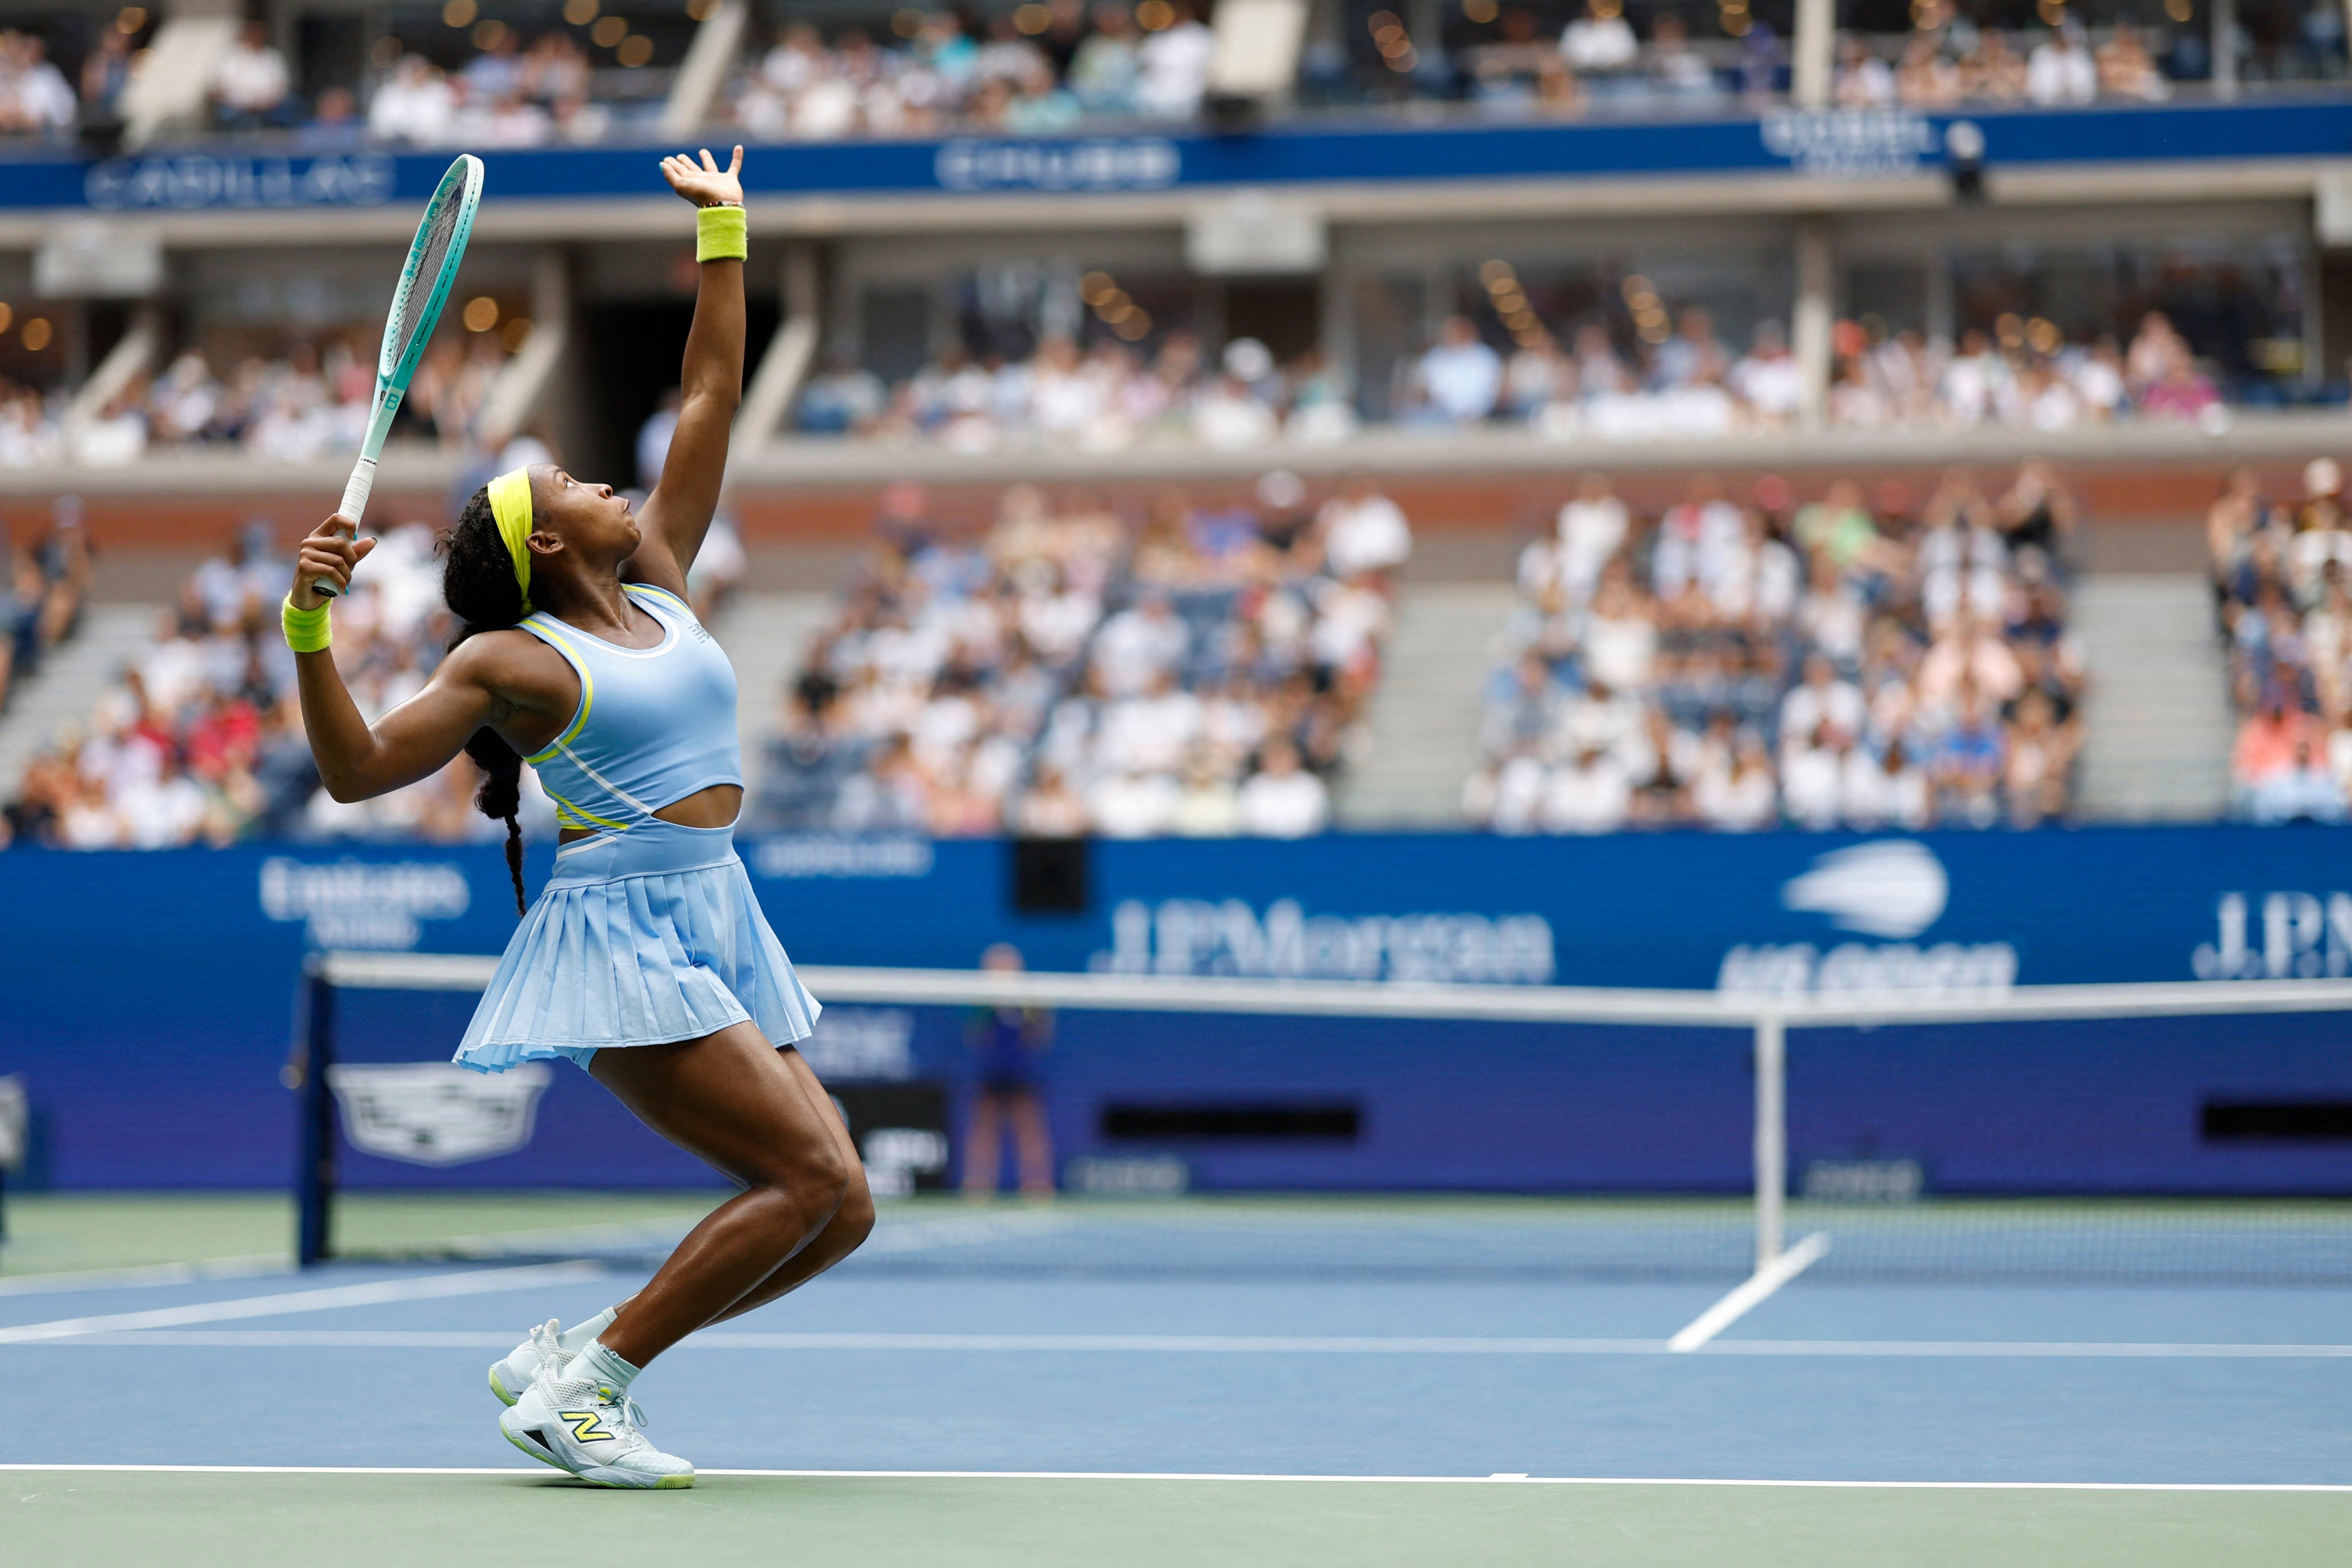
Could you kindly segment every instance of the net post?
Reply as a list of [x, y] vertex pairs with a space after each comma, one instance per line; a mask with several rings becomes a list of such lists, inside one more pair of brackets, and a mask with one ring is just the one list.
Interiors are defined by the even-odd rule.
[[335, 1180], [332, 1099], [328, 1079], [333, 1061], [332, 1023], [334, 989], [320, 954], [306, 962], [291, 1073], [299, 1096], [296, 1185], [298, 1264], [306, 1268], [327, 1261], [331, 1255], [331, 1208]]
[[1755, 1266], [1759, 1271], [1781, 1256], [1784, 1242], [1787, 1164], [1785, 1089], [1785, 1019], [1769, 1012], [1757, 1016], [1754, 1032], [1754, 1179], [1756, 1193]]

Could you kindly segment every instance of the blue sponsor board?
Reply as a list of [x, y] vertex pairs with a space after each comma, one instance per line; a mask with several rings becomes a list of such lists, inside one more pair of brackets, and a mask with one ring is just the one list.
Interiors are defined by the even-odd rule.
[[[1923, 114], [1902, 110], [1779, 110], [1759, 116], [1639, 123], [1604, 122], [1435, 127], [1351, 124], [1276, 128], [1247, 133], [798, 142], [759, 147], [746, 163], [745, 184], [753, 195], [1132, 192], [1419, 181], [1574, 179], [1802, 173], [1843, 178], [1903, 175], [1942, 165], [1947, 128], [1964, 118], [1982, 130], [1989, 166], [2352, 156], [2352, 99], [2301, 101]], [[303, 154], [215, 141], [102, 160], [44, 152], [0, 159], [0, 208], [142, 213], [227, 208], [348, 207], [424, 202], [446, 169], [448, 152]], [[648, 148], [489, 151], [486, 201], [649, 197], [662, 190]]]
[[[1337, 836], [1299, 842], [1152, 842], [1097, 845], [1083, 913], [1015, 913], [1011, 847], [996, 842], [792, 837], [742, 845], [756, 889], [788, 949], [803, 963], [969, 968], [991, 942], [1012, 941], [1040, 969], [1787, 991], [2352, 975], [2352, 830], [2217, 827], [1898, 836], [1638, 834], [1591, 839]], [[23, 1072], [46, 1125], [48, 1174], [61, 1185], [278, 1185], [291, 1163], [294, 1097], [280, 1087], [303, 952], [317, 946], [495, 952], [514, 927], [510, 893], [495, 847], [299, 846], [135, 854], [0, 854], [0, 1073]], [[1064, 1156], [1175, 1154], [1207, 1186], [1736, 1190], [1746, 1173], [1747, 1043], [1731, 1032], [1066, 1015], [1048, 1060], [1045, 1092]], [[2214, 1142], [2203, 1120], [2210, 1105], [2352, 1101], [2352, 1019], [2315, 1018], [1800, 1033], [1791, 1047], [1791, 1132], [1798, 1159], [1915, 1159], [1943, 1191], [2352, 1191], [2352, 1143]], [[352, 1153], [353, 1179], [455, 1184], [694, 1182], [699, 1167], [639, 1131], [583, 1077], [562, 1063], [532, 1104], [474, 1107], [453, 1131], [494, 1152], [457, 1162]], [[832, 1008], [810, 1058], [835, 1079], [966, 1083], [970, 1054], [950, 1009]], [[404, 992], [349, 997], [340, 1017], [345, 1059], [363, 1064], [444, 1058], [464, 1026], [469, 998]], [[1355, 1132], [1286, 1139], [1114, 1137], [1109, 1110], [1184, 1113], [1220, 1107], [1348, 1107]], [[521, 1118], [520, 1146], [500, 1145], [498, 1117]]]

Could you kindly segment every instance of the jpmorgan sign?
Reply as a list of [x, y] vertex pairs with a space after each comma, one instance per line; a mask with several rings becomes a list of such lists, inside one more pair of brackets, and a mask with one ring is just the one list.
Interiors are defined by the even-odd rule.
[[2216, 902], [2214, 940], [2196, 946], [2190, 957], [2192, 973], [2200, 980], [2341, 978], [2352, 974], [2352, 892], [2273, 891], [2252, 894], [2242, 891], [2224, 892]]
[[393, 199], [397, 168], [389, 155], [356, 154], [316, 157], [236, 157], [179, 155], [110, 160], [91, 166], [84, 178], [85, 195], [90, 206], [106, 210], [236, 208], [288, 208], [380, 205]]
[[1413, 913], [1389, 915], [1309, 914], [1296, 900], [1277, 900], [1261, 911], [1241, 900], [1169, 899], [1156, 903], [1125, 900], [1112, 911], [1113, 948], [1092, 955], [1091, 969], [1118, 973], [1539, 984], [1552, 981], [1556, 966], [1552, 927], [1538, 914]]

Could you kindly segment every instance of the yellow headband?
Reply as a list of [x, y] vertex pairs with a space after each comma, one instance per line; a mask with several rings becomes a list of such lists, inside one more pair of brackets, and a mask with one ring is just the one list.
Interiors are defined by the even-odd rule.
[[512, 560], [514, 574], [521, 593], [523, 614], [533, 611], [530, 597], [530, 559], [527, 541], [532, 531], [532, 505], [527, 468], [520, 468], [492, 479], [487, 488], [492, 514], [506, 548]]

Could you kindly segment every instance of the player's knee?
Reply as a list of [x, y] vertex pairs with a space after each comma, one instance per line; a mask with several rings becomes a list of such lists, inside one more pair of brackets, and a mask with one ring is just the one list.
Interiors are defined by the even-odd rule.
[[869, 1188], [861, 1170], [853, 1170], [845, 1194], [835, 1213], [834, 1226], [844, 1245], [844, 1252], [862, 1245], [875, 1227], [877, 1214]]
[[820, 1212], [836, 1213], [850, 1194], [854, 1173], [852, 1163], [828, 1141], [822, 1145], [794, 1152], [779, 1184]]

